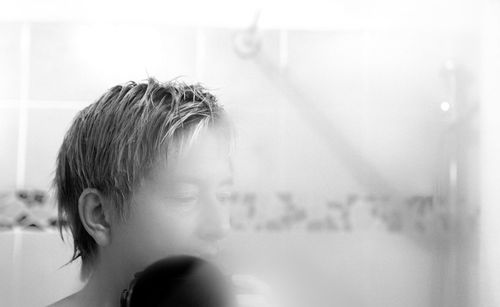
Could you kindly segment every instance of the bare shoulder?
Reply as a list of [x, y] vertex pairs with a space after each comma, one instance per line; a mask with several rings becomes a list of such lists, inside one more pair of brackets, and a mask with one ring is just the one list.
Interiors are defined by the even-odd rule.
[[46, 307], [80, 307], [81, 305], [78, 294], [78, 292], [77, 292], [52, 304]]

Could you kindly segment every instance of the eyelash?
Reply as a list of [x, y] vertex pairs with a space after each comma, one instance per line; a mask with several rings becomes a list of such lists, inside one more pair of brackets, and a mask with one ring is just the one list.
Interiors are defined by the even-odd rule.
[[[179, 195], [174, 197], [175, 200], [184, 203], [189, 203], [198, 201], [199, 197], [197, 193], [196, 195]], [[220, 192], [216, 194], [216, 198], [221, 202], [226, 202], [230, 200], [232, 195], [232, 193], [228, 191], [229, 192]]]
[[183, 202], [190, 202], [194, 201], [198, 199], [198, 198], [197, 194], [196, 196], [178, 196], [174, 198], [177, 200]]
[[227, 202], [231, 199], [232, 193], [230, 192], [221, 192], [217, 194], [217, 197], [219, 201], [223, 202]]

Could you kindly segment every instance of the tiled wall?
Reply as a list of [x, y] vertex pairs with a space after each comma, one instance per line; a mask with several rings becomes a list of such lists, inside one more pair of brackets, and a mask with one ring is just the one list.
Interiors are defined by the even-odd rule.
[[[243, 59], [234, 51], [233, 40], [238, 31], [231, 29], [175, 27], [146, 24], [0, 23], [0, 191], [11, 191], [15, 188], [34, 188], [45, 190], [49, 187], [58, 148], [64, 134], [76, 112], [93, 101], [106, 89], [116, 84], [153, 76], [161, 80], [184, 76], [186, 80], [201, 81], [214, 90], [233, 117], [240, 135], [235, 161], [238, 189], [267, 195], [277, 192], [292, 192], [310, 199], [346, 200], [348, 195], [367, 195], [372, 192], [392, 192], [401, 196], [432, 195], [444, 166], [441, 158], [449, 122], [439, 105], [449, 94], [442, 76], [443, 62], [451, 58], [455, 60], [465, 79], [460, 85], [460, 98], [464, 105], [473, 105], [477, 98], [475, 72], [478, 56], [476, 36], [472, 33], [387, 31], [335, 31], [269, 30], [259, 32], [261, 48], [256, 59]], [[421, 272], [428, 274], [419, 285], [426, 285], [402, 297], [418, 306], [431, 306], [439, 294], [429, 275], [442, 273], [440, 263], [429, 250], [423, 250], [412, 241], [385, 233], [380, 236], [367, 233], [364, 242], [373, 244], [360, 252], [356, 234], [349, 238], [339, 234], [330, 246], [331, 268], [344, 267], [353, 270], [337, 274], [337, 281], [372, 272], [402, 272], [404, 268], [410, 271], [415, 259], [424, 259]], [[68, 249], [55, 244], [56, 236], [40, 238], [30, 232], [23, 252], [14, 252], [12, 232], [2, 237], [0, 262], [7, 275], [16, 276], [20, 292], [41, 282], [54, 285], [63, 280], [74, 280], [75, 269], [66, 276], [50, 275], [67, 259]], [[378, 285], [373, 276], [374, 283], [358, 286], [367, 279], [352, 280], [351, 297], [365, 299], [357, 306], [401, 306], [401, 301], [391, 301], [393, 295], [372, 305], [367, 294], [392, 289], [393, 284]], [[41, 291], [25, 299], [16, 293], [7, 296], [7, 306], [15, 300], [17, 306], [29, 306], [36, 299], [50, 300], [71, 290], [54, 288], [49, 297]], [[6, 255], [21, 255], [21, 272], [7, 265]], [[474, 128], [468, 129], [462, 135], [463, 144], [475, 144]], [[395, 251], [409, 250], [395, 267], [388, 261]], [[258, 251], [267, 249], [251, 234], [247, 242], [253, 241]], [[9, 291], [8, 280], [0, 277], [0, 290]], [[47, 246], [58, 250], [58, 256], [46, 255]], [[413, 281], [395, 278], [397, 284], [410, 286]], [[283, 241], [270, 238], [269, 246]], [[368, 265], [376, 263], [376, 270], [370, 271]], [[356, 259], [367, 265], [361, 270]], [[370, 262], [373, 256], [382, 263]], [[339, 253], [349, 261], [342, 262]], [[378, 185], [380, 178], [386, 185]]]
[[72, 247], [69, 242], [63, 243], [57, 231], [33, 231], [18, 229], [0, 232], [1, 251], [0, 256], [0, 268], [1, 272], [0, 283], [0, 306], [45, 306], [75, 291], [81, 287], [79, 279], [79, 263], [74, 263], [64, 267], [71, 257]]
[[[470, 47], [473, 36], [464, 39], [445, 33], [403, 33], [399, 32], [266, 30], [258, 33], [262, 45], [256, 58], [243, 59], [234, 51], [233, 40], [238, 31], [233, 29], [175, 27], [149, 24], [1, 23], [0, 28], [0, 68], [0, 138], [2, 149], [0, 153], [0, 190], [9, 190], [15, 187], [46, 189], [52, 176], [56, 153], [64, 133], [77, 111], [94, 100], [110, 86], [130, 80], [140, 80], [150, 76], [165, 80], [180, 76], [189, 81], [201, 81], [215, 91], [231, 113], [239, 129], [241, 142], [236, 164], [242, 187], [252, 189], [268, 188], [318, 193], [342, 198], [351, 193], [374, 192], [373, 182], [381, 177], [392, 190], [406, 195], [432, 193], [439, 168], [437, 154], [447, 124], [438, 104], [447, 97], [440, 71], [445, 60], [452, 58], [467, 70], [473, 69], [477, 51]], [[364, 165], [370, 171], [356, 170], [352, 165]], [[306, 116], [305, 109], [310, 109], [316, 117]], [[282, 73], [278, 79], [271, 74], [274, 70]]]

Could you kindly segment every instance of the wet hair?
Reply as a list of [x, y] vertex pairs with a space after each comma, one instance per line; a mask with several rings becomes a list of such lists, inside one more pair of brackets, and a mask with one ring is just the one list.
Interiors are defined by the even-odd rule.
[[95, 241], [87, 232], [80, 219], [78, 207], [79, 197], [86, 188], [96, 188], [106, 200], [113, 205], [114, 210], [122, 220], [126, 219], [128, 208], [134, 189], [140, 186], [154, 165], [160, 161], [167, 161], [167, 157], [192, 141], [206, 127], [217, 127], [231, 137], [231, 127], [223, 108], [217, 101], [216, 97], [200, 84], [187, 84], [177, 80], [161, 83], [152, 77], [142, 82], [130, 82], [110, 88], [94, 103], [83, 109], [77, 114], [65, 136], [58, 153], [53, 184], [58, 207], [59, 230], [62, 238], [64, 229], [70, 230], [74, 243], [73, 254], [69, 264], [80, 257], [82, 263], [81, 278], [85, 279], [90, 275], [98, 249]]

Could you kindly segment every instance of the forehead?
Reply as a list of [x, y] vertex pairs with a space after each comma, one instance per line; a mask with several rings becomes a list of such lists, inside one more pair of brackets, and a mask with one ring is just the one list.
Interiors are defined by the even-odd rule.
[[202, 181], [225, 180], [232, 176], [228, 142], [226, 138], [216, 131], [211, 129], [207, 129], [198, 134], [193, 139], [187, 138], [187, 141], [177, 142], [171, 145], [167, 152], [167, 158], [158, 163], [151, 172], [150, 178], [163, 183], [167, 183], [173, 181]]

